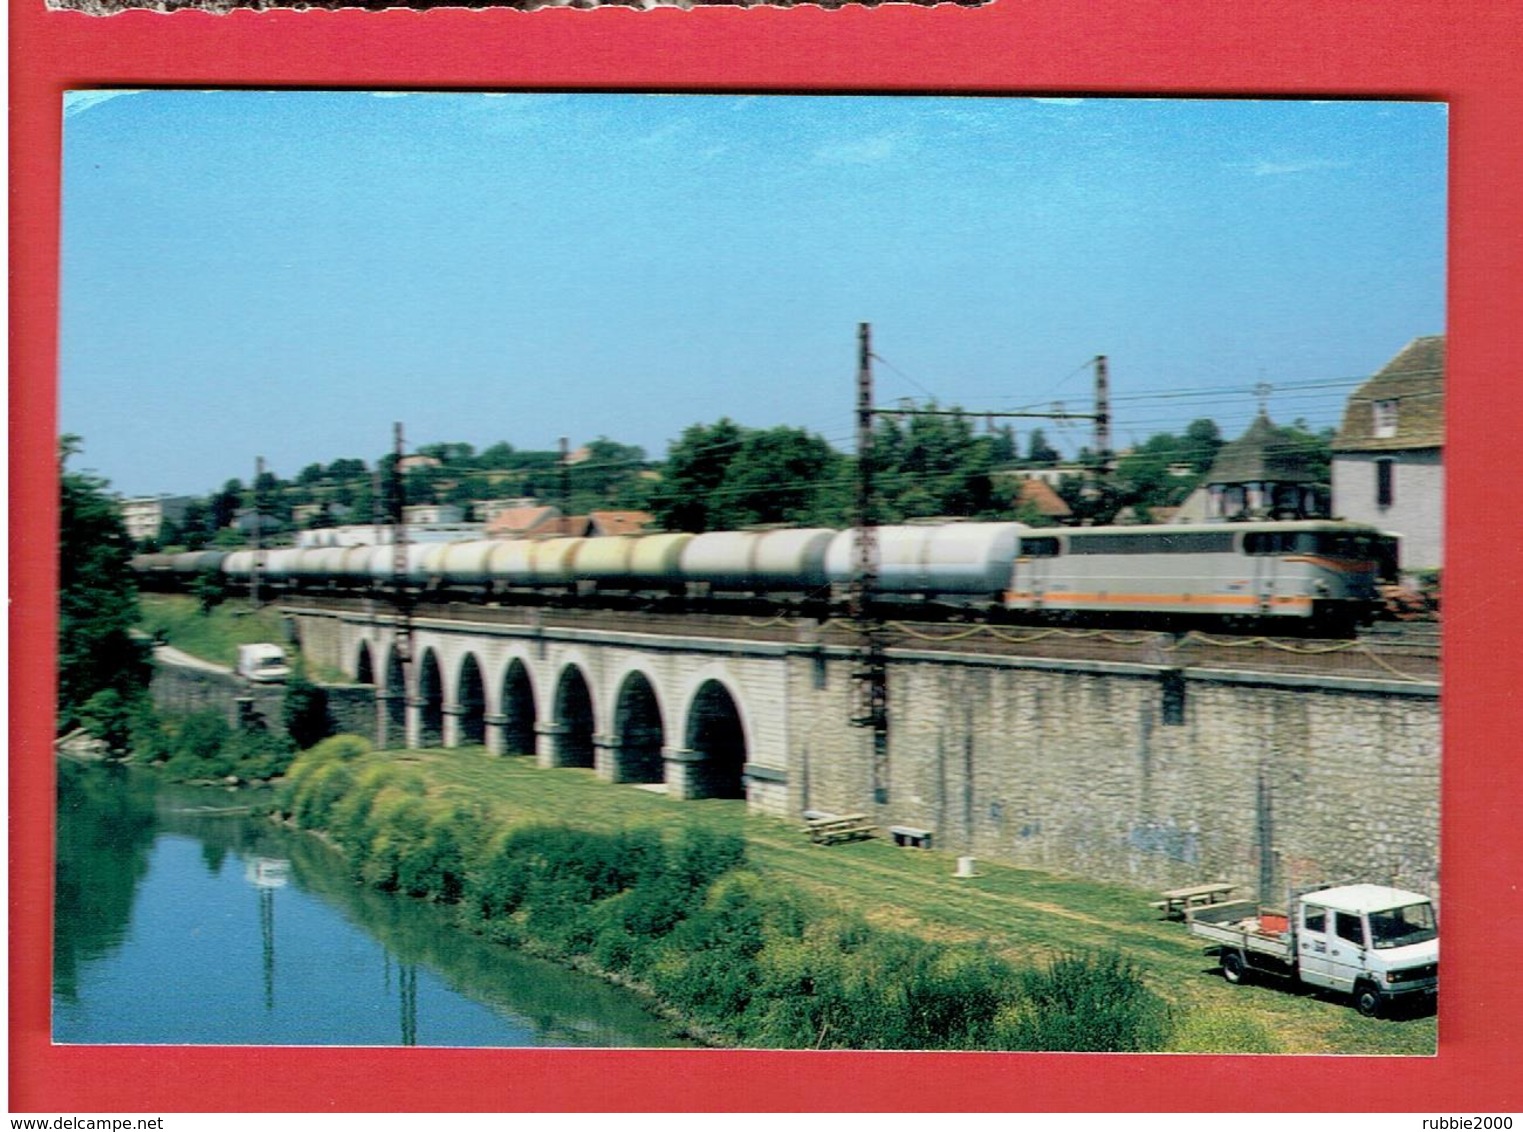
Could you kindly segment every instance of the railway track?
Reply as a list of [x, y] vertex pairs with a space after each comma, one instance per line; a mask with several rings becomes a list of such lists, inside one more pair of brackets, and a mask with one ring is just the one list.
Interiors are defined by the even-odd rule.
[[[1441, 633], [1437, 622], [1377, 622], [1353, 638], [1271, 637], [1199, 632], [1162, 632], [1143, 629], [1075, 628], [960, 621], [889, 621], [884, 629], [884, 643], [891, 650], [943, 651], [1060, 660], [1116, 662], [1173, 667], [1433, 683], [1439, 680]], [[824, 621], [761, 611], [746, 614], [657, 612], [633, 609], [425, 602], [413, 607], [414, 619], [595, 629], [619, 632], [852, 647], [861, 641], [854, 625], [841, 619]], [[383, 601], [343, 598], [291, 596], [281, 602], [289, 607], [360, 608], [385, 616], [388, 607]]]

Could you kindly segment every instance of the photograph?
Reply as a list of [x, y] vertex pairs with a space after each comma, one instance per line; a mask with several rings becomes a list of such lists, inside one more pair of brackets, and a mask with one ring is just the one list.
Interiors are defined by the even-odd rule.
[[185, 1114], [954, 1113], [1380, 1113], [1431, 1129], [1517, 1114], [1520, 992], [1507, 973], [1518, 866], [1515, 639], [1523, 564], [1504, 502], [1520, 403], [1510, 389], [1520, 254], [1515, 11], [1392, 0], [1386, 6], [1021, 3], [363, 8], [191, 5], [123, 11], [10, 4], [9, 1110], [81, 1128], [86, 1113], [175, 1128]]
[[58, 845], [52, 1038], [64, 1043], [571, 1046], [1433, 1055], [1436, 1045], [1447, 112], [1438, 102], [156, 90], [77, 90], [65, 95], [59, 375], [62, 475]]

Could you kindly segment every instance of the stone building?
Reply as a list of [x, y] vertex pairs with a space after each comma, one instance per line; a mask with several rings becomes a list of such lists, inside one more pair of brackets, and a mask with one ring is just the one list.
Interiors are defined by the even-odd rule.
[[1350, 396], [1333, 448], [1332, 483], [1334, 513], [1341, 518], [1377, 525], [1400, 536], [1400, 563], [1404, 573], [1441, 569], [1443, 562], [1443, 468], [1445, 336], [1418, 337]]

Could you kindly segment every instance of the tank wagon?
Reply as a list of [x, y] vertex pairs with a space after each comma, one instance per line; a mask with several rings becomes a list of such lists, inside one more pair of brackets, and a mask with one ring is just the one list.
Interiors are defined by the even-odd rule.
[[[1274, 626], [1343, 633], [1371, 617], [1378, 606], [1377, 582], [1395, 575], [1395, 539], [1372, 527], [1330, 520], [1196, 525], [1037, 529], [1013, 522], [886, 526], [878, 529], [877, 599], [885, 615], [922, 618], [967, 617], [1045, 622], [1125, 621], [1155, 625]], [[276, 589], [369, 593], [402, 583], [420, 599], [510, 602], [587, 602], [672, 608], [777, 608], [826, 616], [846, 601], [857, 554], [857, 532], [814, 528], [408, 544], [400, 566], [394, 546], [309, 547], [141, 556], [133, 561], [145, 588], [184, 589], [198, 576], [215, 571], [233, 588], [250, 583], [258, 553], [260, 584]]]

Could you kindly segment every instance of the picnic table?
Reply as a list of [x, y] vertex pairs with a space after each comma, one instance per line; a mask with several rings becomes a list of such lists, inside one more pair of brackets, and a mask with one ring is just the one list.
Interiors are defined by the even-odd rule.
[[826, 845], [841, 841], [874, 836], [875, 829], [865, 813], [845, 815], [824, 815], [806, 819], [806, 830], [814, 843]]
[[1189, 907], [1216, 903], [1231, 893], [1237, 886], [1227, 883], [1213, 882], [1165, 891], [1161, 893], [1162, 899], [1151, 902], [1151, 906], [1162, 910], [1165, 918], [1181, 918]]

